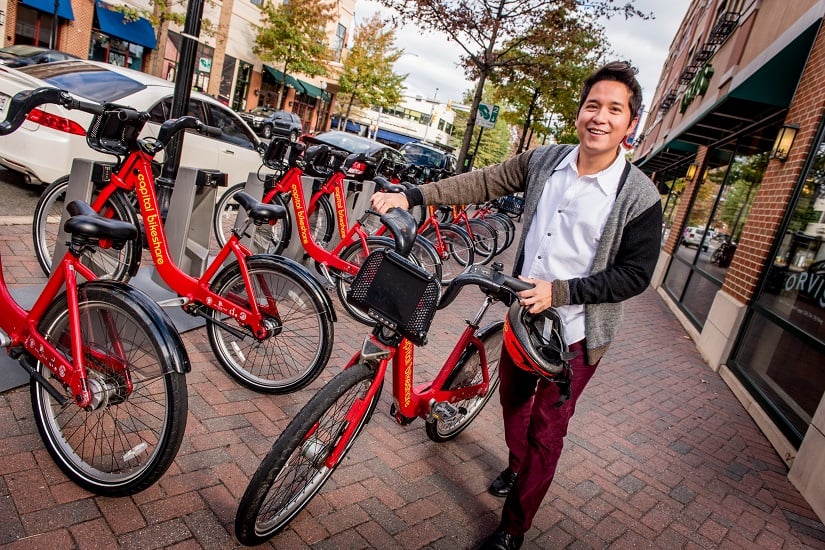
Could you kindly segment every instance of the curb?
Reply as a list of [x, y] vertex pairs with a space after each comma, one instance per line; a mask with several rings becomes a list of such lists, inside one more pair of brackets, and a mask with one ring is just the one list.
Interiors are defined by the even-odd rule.
[[29, 215], [30, 216], [0, 216], [0, 225], [4, 226], [17, 225], [31, 225], [33, 222], [33, 216]]

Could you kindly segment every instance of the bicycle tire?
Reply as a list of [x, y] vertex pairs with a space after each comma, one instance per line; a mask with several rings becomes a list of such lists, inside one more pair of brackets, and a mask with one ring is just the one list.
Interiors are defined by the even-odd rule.
[[[311, 383], [322, 371], [329, 359], [333, 346], [334, 334], [332, 305], [321, 286], [296, 263], [286, 259], [267, 256], [252, 256], [245, 259], [259, 307], [262, 311], [271, 311], [273, 297], [275, 311], [266, 318], [272, 325], [272, 335], [264, 339], [255, 338], [247, 326], [233, 327], [247, 334], [242, 339], [214, 321], [235, 323], [216, 310], [211, 311], [212, 321], [207, 323], [207, 331], [211, 347], [220, 364], [228, 374], [245, 386], [258, 392], [280, 394], [294, 391]], [[239, 264], [235, 262], [221, 269], [212, 285], [212, 291], [230, 301], [248, 307], [249, 298]]]
[[515, 237], [515, 225], [512, 220], [503, 214], [497, 213], [486, 214], [486, 216], [482, 219], [494, 227], [498, 236], [498, 247], [497, 254], [501, 253], [511, 246]]
[[470, 234], [473, 241], [476, 262], [485, 265], [489, 263], [498, 252], [497, 234], [494, 228], [488, 223], [480, 219], [468, 219], [467, 222], [471, 232]]
[[[46, 276], [50, 273], [60, 225], [64, 208], [64, 203], [70, 176], [62, 176], [48, 186], [38, 201], [33, 214], [32, 227], [32, 235], [35, 252], [39, 264]], [[90, 268], [100, 278], [108, 278], [125, 282], [137, 272], [142, 250], [139, 238], [125, 243], [121, 250], [97, 247], [92, 250], [85, 251], [80, 261]], [[107, 201], [104, 207], [104, 215], [131, 223], [137, 227], [141, 225], [134, 208], [124, 191], [116, 190]]]
[[[391, 238], [382, 236], [368, 236], [366, 239], [367, 253], [365, 254], [360, 239], [347, 246], [340, 252], [339, 257], [344, 261], [357, 266], [361, 266], [370, 252], [386, 248], [394, 249], [394, 242]], [[348, 302], [347, 293], [350, 287], [353, 277], [342, 273], [337, 275], [335, 283], [336, 292], [341, 303], [348, 315], [357, 321], [368, 326], [375, 326], [377, 322], [363, 312], [353, 306]]]
[[442, 275], [441, 282], [443, 287], [447, 285], [468, 266], [474, 262], [475, 258], [473, 243], [466, 231], [459, 226], [449, 223], [443, 223], [438, 225], [441, 238], [439, 243], [434, 227], [429, 227], [423, 232], [423, 236], [431, 242], [441, 257], [442, 263]]
[[316, 243], [323, 247], [328, 249], [332, 242], [334, 231], [336, 227], [335, 222], [335, 213], [327, 195], [319, 197], [315, 207], [309, 214], [309, 224], [312, 236]]
[[[456, 417], [450, 421], [435, 419], [429, 420], [425, 426], [427, 435], [432, 441], [440, 443], [448, 441], [454, 438], [466, 428], [477, 416], [495, 392], [499, 383], [499, 364], [503, 339], [503, 321], [498, 321], [478, 330], [476, 336], [482, 341], [487, 359], [490, 380], [487, 393], [482, 396], [478, 396], [451, 404], [460, 410]], [[481, 383], [484, 379], [480, 370], [480, 354], [476, 346], [471, 343], [465, 349], [452, 369], [445, 383], [445, 389], [453, 389]]]
[[[370, 419], [380, 397], [383, 381], [375, 379], [376, 369], [360, 362], [338, 374], [316, 393], [296, 415], [273, 445], [257, 469], [240, 500], [235, 519], [235, 533], [238, 540], [245, 545], [260, 544], [283, 530], [296, 515], [303, 510], [341, 463], [357, 437]], [[356, 400], [364, 398], [373, 383], [380, 384], [372, 400], [357, 419], [358, 425], [350, 440], [343, 443], [339, 437], [343, 432], [343, 423]], [[343, 444], [345, 446], [339, 460], [329, 468], [320, 463]]]
[[[52, 385], [65, 393], [70, 403], [64, 408], [37, 382], [31, 381], [30, 389], [35, 422], [46, 447], [61, 470], [78, 485], [98, 495], [125, 496], [142, 491], [158, 480], [172, 463], [183, 439], [188, 411], [188, 397], [184, 373], [190, 368], [184, 345], [165, 313], [144, 294], [119, 282], [107, 281], [90, 281], [77, 287], [82, 328], [80, 335], [85, 354], [89, 385], [98, 401], [89, 411], [72, 405], [73, 397], [57, 380]], [[64, 292], [50, 307], [40, 324], [42, 334], [67, 356], [71, 358], [71, 343], [66, 296]], [[35, 368], [47, 379], [53, 378], [51, 371], [39, 362]], [[126, 368], [119, 372], [115, 367], [124, 363]], [[127, 351], [128, 357], [122, 357], [120, 350]]]
[[415, 238], [411, 252], [418, 264], [427, 271], [433, 274], [440, 285], [442, 274], [442, 260], [432, 243], [422, 235], [418, 234]]

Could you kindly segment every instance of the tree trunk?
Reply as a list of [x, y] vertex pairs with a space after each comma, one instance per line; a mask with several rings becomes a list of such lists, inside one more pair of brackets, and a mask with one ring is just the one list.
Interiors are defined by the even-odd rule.
[[[519, 144], [517, 148], [517, 155], [525, 150], [525, 140], [532, 124], [532, 114], [538, 99], [539, 93], [539, 89], [535, 87], [533, 96], [530, 104], [521, 136]], [[528, 142], [528, 149], [529, 147], [529, 140]]]

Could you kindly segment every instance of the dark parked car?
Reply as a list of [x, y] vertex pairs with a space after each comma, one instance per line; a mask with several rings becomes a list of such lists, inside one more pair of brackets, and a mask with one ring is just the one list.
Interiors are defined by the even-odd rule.
[[[310, 145], [317, 144], [325, 144], [352, 153], [363, 153], [375, 162], [378, 174], [387, 177], [395, 174], [397, 168], [405, 164], [404, 156], [396, 150], [384, 144], [350, 133], [339, 131], [329, 131], [313, 136], [306, 135], [302, 138], [304, 142]], [[373, 168], [369, 167], [358, 168], [364, 173], [352, 174], [369, 180], [374, 174]]]
[[296, 141], [303, 131], [301, 120], [296, 114], [280, 110], [276, 110], [266, 107], [258, 107], [247, 113], [239, 113], [241, 117], [252, 127], [254, 131], [266, 139], [270, 139], [273, 135], [277, 135], [289, 137], [291, 141]]
[[18, 44], [2, 48], [0, 48], [0, 64], [9, 67], [19, 67], [36, 64], [73, 59], [77, 59], [77, 57], [67, 53], [55, 50], [29, 45], [22, 45]]
[[434, 181], [455, 173], [457, 163], [454, 155], [427, 143], [421, 142], [411, 142], [402, 146], [399, 150], [404, 156], [407, 162], [412, 164], [419, 168], [418, 178], [423, 182]]

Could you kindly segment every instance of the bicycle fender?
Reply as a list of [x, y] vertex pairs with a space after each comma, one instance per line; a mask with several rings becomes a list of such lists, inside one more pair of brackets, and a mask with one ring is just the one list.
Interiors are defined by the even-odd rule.
[[310, 288], [313, 295], [318, 297], [333, 321], [337, 322], [337, 316], [331, 299], [321, 283], [314, 277], [310, 273], [303, 265], [289, 258], [283, 256], [272, 254], [258, 254], [247, 257], [247, 260], [254, 259], [263, 259], [271, 262], [285, 270], [291, 271], [307, 283]]
[[186, 374], [191, 371], [191, 365], [186, 348], [177, 329], [166, 312], [150, 297], [145, 292], [121, 282], [108, 280], [94, 280], [82, 283], [78, 288], [78, 294], [83, 288], [97, 287], [107, 292], [120, 295], [131, 301], [142, 310], [149, 319], [149, 325], [157, 342], [161, 343], [161, 351], [163, 355], [165, 364], [177, 373]]

